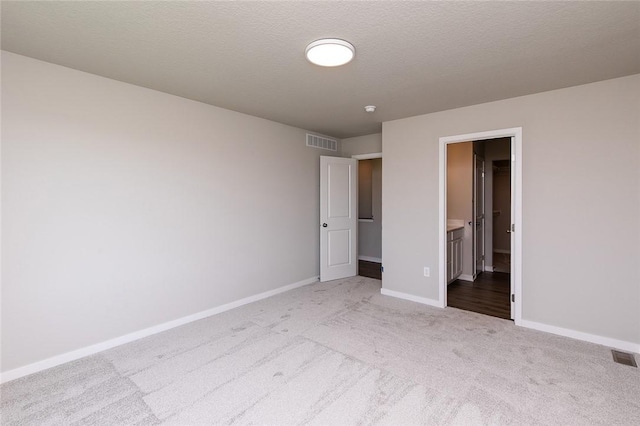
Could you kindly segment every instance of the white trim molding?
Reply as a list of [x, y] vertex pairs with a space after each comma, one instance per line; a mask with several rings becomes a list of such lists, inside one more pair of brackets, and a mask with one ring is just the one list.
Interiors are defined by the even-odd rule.
[[494, 266], [485, 265], [484, 271], [485, 270], [487, 272], [494, 272]]
[[431, 299], [417, 296], [405, 293], [392, 290], [384, 289], [386, 288], [381, 288], [381, 294], [383, 295], [411, 301], [427, 305], [442, 308], [438, 300]]
[[460, 274], [457, 279], [464, 281], [473, 282], [475, 281], [474, 277], [472, 275], [464, 274]]
[[380, 153], [360, 154], [352, 155], [351, 158], [359, 160], [366, 160], [371, 159], [382, 158], [382, 152], [378, 152]]
[[545, 324], [533, 321], [521, 319], [515, 324], [522, 327], [536, 330], [579, 340], [597, 344], [613, 348], [630, 352], [640, 353], [640, 343], [634, 343], [606, 337], [578, 331]]
[[512, 278], [514, 282], [515, 304], [514, 308], [515, 312], [514, 321], [518, 325], [522, 317], [522, 198], [522, 127], [510, 128], [451, 136], [439, 137], [439, 233], [438, 237], [439, 245], [439, 287], [438, 304], [442, 307], [447, 307], [446, 250], [446, 227], [447, 221], [446, 204], [447, 200], [446, 196], [447, 180], [446, 182], [447, 145], [453, 143], [487, 140], [506, 137], [512, 138], [513, 142], [512, 154], [514, 162], [513, 173], [515, 173], [515, 195], [512, 200], [515, 229], [514, 238], [514, 251], [512, 259]]
[[4, 383], [32, 374], [103, 351], [181, 326], [199, 320], [254, 302], [291, 290], [317, 282], [319, 277], [315, 276], [304, 280], [232, 302], [187, 316], [141, 330], [106, 341], [59, 355], [5, 372], [0, 374], [0, 383]]
[[360, 260], [372, 262], [377, 263], [382, 263], [382, 259], [381, 258], [366, 256], [359, 255], [358, 258]]

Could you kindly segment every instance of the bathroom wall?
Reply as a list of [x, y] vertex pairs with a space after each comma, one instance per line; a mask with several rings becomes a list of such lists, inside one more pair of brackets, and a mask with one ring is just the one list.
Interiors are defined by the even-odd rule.
[[484, 147], [485, 169], [485, 267], [493, 267], [493, 236], [494, 232], [493, 199], [493, 173], [492, 162], [496, 160], [510, 160], [510, 138], [499, 138], [480, 142]]
[[[506, 231], [510, 229], [511, 221], [511, 177], [510, 173], [509, 160], [503, 160], [492, 163], [501, 165], [500, 170], [493, 170], [493, 230], [492, 235], [493, 247], [492, 251], [500, 253], [510, 253], [511, 245], [511, 234]], [[506, 163], [507, 170], [504, 168], [503, 163]]]
[[473, 263], [473, 237], [472, 228], [469, 224], [473, 219], [473, 175], [474, 171], [473, 158], [473, 142], [466, 142], [447, 145], [447, 219], [464, 220], [463, 257], [463, 269], [461, 279], [471, 280], [474, 272]]

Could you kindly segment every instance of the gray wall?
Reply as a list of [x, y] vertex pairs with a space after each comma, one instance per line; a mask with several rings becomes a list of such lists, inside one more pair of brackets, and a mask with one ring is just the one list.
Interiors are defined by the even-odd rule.
[[319, 274], [319, 155], [327, 152], [305, 146], [305, 131], [280, 124], [12, 54], [2, 52], [2, 372], [312, 277]]
[[[523, 126], [523, 297], [522, 319], [640, 344], [640, 183], [640, 74], [596, 83], [383, 123], [384, 174], [383, 179], [383, 227], [384, 288], [425, 298], [438, 299], [438, 245], [439, 137]], [[423, 266], [431, 266], [431, 278], [423, 277]]]
[[342, 156], [348, 158], [354, 155], [376, 153], [382, 152], [382, 133], [374, 134], [350, 138], [344, 139], [342, 141]]

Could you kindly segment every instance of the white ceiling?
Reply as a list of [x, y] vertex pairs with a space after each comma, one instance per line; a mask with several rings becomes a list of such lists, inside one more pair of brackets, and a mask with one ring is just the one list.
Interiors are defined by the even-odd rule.
[[[384, 121], [640, 73], [640, 2], [179, 2], [88, 2], [2, 2], [2, 48], [12, 52], [340, 138], [379, 132]], [[356, 59], [346, 66], [328, 69], [310, 65], [303, 56], [307, 43], [323, 37], [342, 38], [356, 45]], [[379, 109], [373, 114], [364, 113], [364, 105], [375, 104]]]

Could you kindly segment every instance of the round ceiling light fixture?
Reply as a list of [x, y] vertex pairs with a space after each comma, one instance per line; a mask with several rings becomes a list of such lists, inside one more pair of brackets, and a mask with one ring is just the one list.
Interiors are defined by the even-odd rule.
[[343, 65], [351, 61], [355, 55], [355, 49], [353, 45], [343, 40], [337, 39], [320, 39], [311, 43], [306, 47], [305, 54], [308, 60], [312, 63], [320, 66], [329, 67], [334, 67]]

